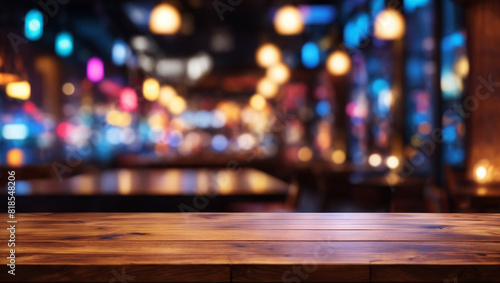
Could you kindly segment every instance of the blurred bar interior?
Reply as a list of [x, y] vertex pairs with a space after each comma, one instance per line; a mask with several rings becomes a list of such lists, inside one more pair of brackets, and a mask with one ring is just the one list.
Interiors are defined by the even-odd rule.
[[[484, 63], [488, 53], [471, 44], [468, 33], [480, 28], [467, 20], [464, 4], [459, 1], [408, 0], [404, 1], [365, 0], [305, 1], [208, 1], [194, 0], [148, 1], [59, 0], [39, 1], [2, 1], [0, 13], [0, 166], [17, 171], [17, 194], [25, 200], [18, 201], [19, 211], [292, 211], [333, 212], [500, 212], [499, 157], [498, 127], [484, 117], [500, 110], [498, 98], [473, 95], [480, 82], [496, 82], [499, 67], [485, 70], [470, 57]], [[490, 35], [489, 51], [498, 47], [499, 35]], [[470, 128], [478, 132], [476, 141], [470, 137]], [[495, 83], [480, 90], [494, 92]], [[500, 58], [490, 54], [492, 62]]]

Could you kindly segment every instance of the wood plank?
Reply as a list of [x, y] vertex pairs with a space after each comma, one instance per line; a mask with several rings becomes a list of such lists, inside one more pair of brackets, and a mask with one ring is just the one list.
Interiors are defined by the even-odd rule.
[[[26, 275], [25, 281], [45, 279], [56, 282], [52, 274], [59, 274], [65, 279], [78, 278], [80, 273], [93, 274], [100, 280], [113, 269], [124, 267], [134, 267], [141, 281], [151, 282], [165, 280], [162, 276], [168, 276], [173, 281], [193, 280], [200, 281], [198, 277], [205, 273], [205, 268], [216, 268], [202, 280], [244, 282], [265, 281], [282, 281], [284, 273], [286, 281], [341, 282], [375, 280], [381, 281], [416, 280], [433, 280], [441, 276], [458, 275], [466, 280], [489, 279], [500, 265], [500, 215], [492, 214], [298, 214], [199, 213], [189, 214], [190, 220], [186, 221], [184, 213], [99, 213], [17, 214], [16, 235], [16, 262], [19, 272], [26, 270], [27, 275], [36, 271], [40, 279]], [[297, 270], [285, 274], [288, 269], [318, 267], [302, 277]], [[164, 270], [156, 277], [152, 276], [155, 267]], [[7, 240], [8, 233], [1, 233], [0, 240]], [[439, 268], [435, 275], [427, 274], [433, 271], [431, 267]], [[393, 277], [385, 278], [389, 271], [393, 273]], [[85, 282], [98, 280], [85, 277]], [[140, 273], [143, 267], [150, 272]], [[8, 280], [3, 273], [0, 280]]]
[[453, 243], [377, 242], [303, 242], [299, 245], [295, 242], [274, 242], [240, 241], [236, 242], [218, 241], [153, 241], [139, 245], [134, 241], [93, 241], [89, 242], [73, 241], [66, 241], [57, 243], [45, 242], [24, 243], [20, 242], [17, 249], [18, 256], [22, 259], [21, 263], [29, 265], [47, 261], [53, 264], [65, 264], [68, 260], [75, 261], [82, 265], [91, 264], [105, 264], [114, 256], [113, 263], [122, 265], [129, 264], [131, 259], [138, 258], [133, 261], [140, 264], [206, 264], [209, 257], [211, 261], [217, 261], [221, 263], [246, 264], [272, 263], [289, 264], [299, 258], [324, 264], [336, 265], [347, 264], [354, 264], [367, 265], [373, 263], [381, 264], [412, 263], [445, 264], [443, 263], [466, 264], [473, 262], [484, 264], [500, 264], [500, 243]]

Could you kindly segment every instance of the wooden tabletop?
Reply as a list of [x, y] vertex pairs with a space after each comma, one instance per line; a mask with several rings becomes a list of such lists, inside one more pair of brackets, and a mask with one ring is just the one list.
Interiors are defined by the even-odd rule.
[[[288, 184], [261, 171], [250, 169], [239, 168], [234, 170], [208, 169], [123, 169], [84, 174], [62, 179], [60, 182], [57, 178], [38, 179], [16, 182], [16, 195], [22, 195], [197, 195], [204, 194], [233, 195], [286, 194], [289, 188]], [[6, 187], [2, 190], [6, 194]]]
[[[90, 282], [178, 282], [182, 281], [231, 282], [404, 282], [408, 281], [453, 282], [500, 282], [500, 214], [335, 214], [239, 213], [235, 214], [213, 213], [74, 213], [47, 214], [16, 214], [16, 276], [8, 275], [5, 269], [0, 275], [0, 281], [45, 281], [56, 282], [76, 280]], [[8, 233], [0, 233], [4, 256], [8, 253], [7, 243]]]

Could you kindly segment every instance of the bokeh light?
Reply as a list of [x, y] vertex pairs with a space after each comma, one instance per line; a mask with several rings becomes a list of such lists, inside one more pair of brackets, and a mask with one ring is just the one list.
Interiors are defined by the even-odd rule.
[[349, 57], [348, 54], [342, 51], [336, 51], [329, 55], [326, 62], [326, 67], [328, 71], [331, 75], [339, 76], [347, 74], [350, 70], [351, 66], [351, 62]]
[[262, 45], [257, 49], [256, 56], [256, 61], [259, 66], [265, 68], [272, 66], [280, 62], [281, 60], [281, 52], [279, 48], [275, 45], [270, 43], [267, 43]]
[[174, 34], [178, 32], [181, 26], [181, 16], [176, 8], [169, 4], [163, 3], [155, 7], [151, 12], [150, 16], [149, 27], [151, 32], [157, 34], [163, 34], [165, 35]]
[[290, 5], [286, 5], [279, 8], [276, 13], [274, 17], [274, 27], [277, 33], [281, 35], [293, 35], [300, 34], [304, 29], [304, 21], [300, 12], [295, 6]]

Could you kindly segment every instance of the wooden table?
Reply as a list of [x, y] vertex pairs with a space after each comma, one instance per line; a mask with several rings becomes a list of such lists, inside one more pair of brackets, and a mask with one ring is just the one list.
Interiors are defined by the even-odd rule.
[[[183, 203], [190, 207], [195, 207], [197, 211], [221, 211], [221, 206], [231, 202], [242, 201], [285, 201], [289, 188], [289, 184], [258, 170], [242, 167], [233, 170], [223, 169], [122, 169], [83, 174], [61, 180], [55, 178], [37, 179], [25, 181], [16, 181], [16, 194], [24, 199], [19, 202], [19, 210], [25, 212], [80, 212], [95, 211], [99, 212], [114, 211], [151, 211], [180, 212], [178, 205]], [[6, 187], [3, 187], [3, 194], [7, 193]], [[206, 206], [196, 204], [202, 204], [206, 202]]]
[[[54, 282], [69, 281], [102, 282], [178, 282], [182, 281], [231, 282], [405, 282], [410, 281], [425, 282], [500, 282], [500, 215], [496, 214], [297, 214], [278, 213], [234, 214], [190, 213], [75, 213], [35, 214], [16, 214], [16, 277], [9, 275], [6, 269], [0, 274], [0, 281], [47, 281]], [[8, 233], [1, 233], [2, 251], [6, 255]]]

